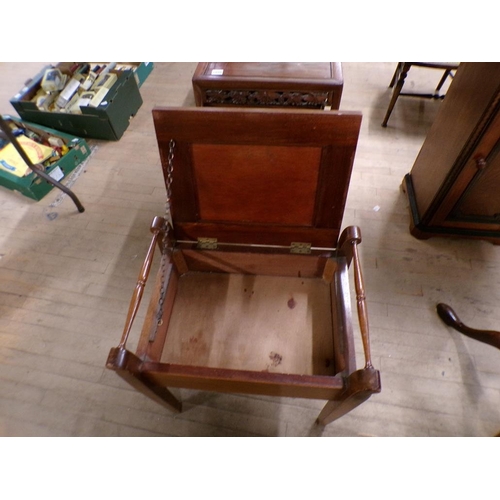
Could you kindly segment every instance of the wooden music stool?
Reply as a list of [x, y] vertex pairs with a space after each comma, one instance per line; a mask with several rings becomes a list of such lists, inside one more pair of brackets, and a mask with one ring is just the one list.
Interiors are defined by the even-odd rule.
[[[120, 344], [109, 353], [107, 366], [144, 393], [172, 410], [181, 411], [181, 404], [167, 388], [176, 387], [203, 390], [328, 400], [317, 420], [322, 424], [333, 421], [381, 390], [380, 377], [371, 360], [365, 295], [358, 249], [361, 238], [359, 227], [348, 227], [341, 233], [341, 225], [361, 120], [361, 114], [284, 109], [202, 108], [155, 108], [153, 114], [172, 220], [171, 227], [159, 216], [152, 223], [153, 238], [134, 293]], [[155, 246], [159, 245], [162, 261], [135, 354], [125, 345], [149, 274]], [[348, 268], [353, 268], [358, 313], [365, 357], [363, 367], [356, 370]]]

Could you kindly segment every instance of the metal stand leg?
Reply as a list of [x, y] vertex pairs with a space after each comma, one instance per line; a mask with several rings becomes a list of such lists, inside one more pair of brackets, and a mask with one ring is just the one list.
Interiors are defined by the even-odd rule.
[[10, 128], [0, 115], [0, 127], [6, 135], [13, 145], [21, 157], [32, 171], [33, 171], [39, 176], [68, 195], [72, 199], [80, 213], [84, 212], [85, 209], [76, 196], [71, 190], [45, 173], [43, 169], [33, 164], [22, 148], [13, 134]]

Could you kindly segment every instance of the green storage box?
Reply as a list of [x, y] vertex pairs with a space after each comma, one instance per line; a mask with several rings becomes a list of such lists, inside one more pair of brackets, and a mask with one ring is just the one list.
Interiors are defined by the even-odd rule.
[[136, 81], [139, 87], [139, 89], [152, 71], [154, 67], [154, 63], [152, 62], [141, 62], [139, 63], [131, 63], [133, 64], [137, 64], [137, 69], [136, 67], [135, 73]]
[[[37, 134], [44, 136], [53, 136], [59, 138], [69, 147], [69, 151], [56, 162], [44, 171], [56, 180], [64, 183], [63, 179], [86, 159], [90, 156], [91, 152], [89, 146], [85, 140], [77, 137], [19, 119], [8, 115], [4, 115], [3, 119], [8, 122], [13, 122], [19, 127], [23, 127]], [[52, 190], [54, 186], [34, 173], [34, 171], [23, 177], [18, 177], [1, 168], [0, 170], [0, 185], [10, 190], [17, 191], [25, 196], [35, 200], [40, 200]]]
[[[103, 101], [96, 107], [86, 106], [80, 106], [81, 114], [40, 110], [32, 100], [40, 89], [45, 70], [54, 66], [46, 66], [9, 101], [22, 119], [80, 137], [108, 140], [119, 140], [129, 125], [131, 118], [137, 113], [143, 102], [140, 94], [138, 80], [141, 85], [153, 67], [144, 63], [134, 71], [113, 71], [117, 76], [117, 80], [109, 90]], [[69, 68], [74, 63], [60, 63], [54, 67], [69, 75]]]

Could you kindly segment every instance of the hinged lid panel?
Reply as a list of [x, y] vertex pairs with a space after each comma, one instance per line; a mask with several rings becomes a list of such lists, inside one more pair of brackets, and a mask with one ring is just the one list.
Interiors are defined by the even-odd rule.
[[166, 181], [170, 140], [175, 140], [173, 164], [171, 207], [175, 238], [180, 239], [216, 238], [223, 242], [286, 245], [296, 241], [309, 243], [315, 246], [335, 246], [339, 235], [361, 121], [361, 113], [328, 112], [285, 109], [219, 108], [154, 108], [153, 115], [165, 179]]

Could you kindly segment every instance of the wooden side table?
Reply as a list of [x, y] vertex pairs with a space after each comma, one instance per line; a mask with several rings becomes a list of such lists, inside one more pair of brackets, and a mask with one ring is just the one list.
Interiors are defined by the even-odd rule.
[[335, 110], [339, 109], [343, 86], [343, 77], [341, 63], [337, 62], [278, 62], [274, 63], [254, 62], [200, 62], [197, 67], [192, 79], [196, 106], [250, 106], [259, 107], [290, 106], [311, 109], [323, 109], [328, 106]]

